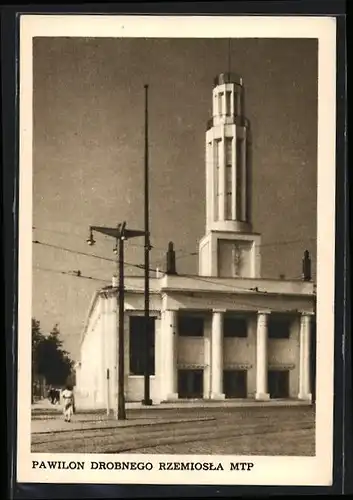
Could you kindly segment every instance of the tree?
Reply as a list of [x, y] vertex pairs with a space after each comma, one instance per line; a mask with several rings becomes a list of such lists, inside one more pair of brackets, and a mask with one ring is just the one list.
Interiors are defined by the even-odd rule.
[[32, 370], [34, 373], [38, 373], [38, 347], [45, 338], [40, 329], [40, 322], [38, 321], [34, 318], [32, 318]]
[[34, 319], [32, 321], [32, 360], [34, 373], [45, 377], [47, 385], [64, 385], [72, 374], [73, 366], [73, 362], [70, 358], [68, 353], [63, 348], [63, 343], [60, 337], [60, 329], [56, 323], [48, 336], [43, 335], [40, 330], [40, 325], [38, 321]]

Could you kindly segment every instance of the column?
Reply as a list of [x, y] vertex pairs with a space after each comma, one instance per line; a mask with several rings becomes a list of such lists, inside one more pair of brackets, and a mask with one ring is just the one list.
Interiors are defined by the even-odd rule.
[[304, 313], [301, 315], [300, 330], [300, 341], [299, 364], [299, 393], [298, 398], [302, 400], [311, 401], [312, 397], [311, 390], [310, 358], [310, 337], [311, 315], [310, 313]]
[[223, 390], [223, 321], [224, 311], [215, 310], [213, 311], [212, 322], [211, 347], [211, 399], [224, 399], [225, 397]]
[[208, 315], [206, 320], [205, 318], [204, 342], [204, 376], [203, 381], [204, 379], [203, 395], [204, 399], [210, 398], [211, 392], [211, 351], [212, 329], [212, 316], [208, 317]]
[[269, 311], [259, 311], [257, 319], [256, 353], [256, 391], [255, 398], [258, 400], [269, 400], [268, 387], [268, 362], [267, 360], [268, 356], [267, 352], [268, 332], [267, 323]]
[[163, 400], [164, 396], [163, 391], [164, 369], [163, 362], [164, 364], [163, 351], [163, 336], [162, 334], [163, 330], [163, 313], [159, 314], [155, 321], [155, 371], [154, 388], [153, 401], [158, 404]]
[[130, 396], [129, 393], [129, 385], [130, 363], [130, 327], [129, 329], [130, 323], [130, 315], [125, 312], [124, 317], [124, 392], [125, 400], [128, 401]]
[[165, 380], [164, 383], [166, 399], [178, 399], [177, 386], [177, 322], [176, 324], [177, 315], [176, 311], [170, 310], [166, 310], [164, 313], [163, 331], [164, 345], [164, 376]]

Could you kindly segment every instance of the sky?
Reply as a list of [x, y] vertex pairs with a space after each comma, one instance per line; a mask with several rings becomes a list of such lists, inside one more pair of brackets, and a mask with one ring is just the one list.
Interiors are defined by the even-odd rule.
[[[164, 268], [168, 242], [173, 240], [177, 257], [177, 272], [182, 274], [198, 272], [197, 244], [205, 232], [205, 144], [206, 121], [211, 117], [213, 79], [219, 73], [228, 71], [228, 40], [216, 39], [60, 38], [34, 38], [33, 64], [33, 241], [33, 268], [32, 313], [46, 333], [58, 322], [65, 347], [74, 359], [78, 359], [80, 337], [91, 300], [96, 290], [109, 284], [116, 270], [113, 239], [97, 234], [95, 247], [86, 246], [89, 225], [113, 226], [125, 220], [130, 228], [143, 229], [144, 109], [144, 85], [149, 84], [149, 136], [151, 267]], [[262, 234], [262, 277], [277, 278], [282, 274], [288, 278], [300, 278], [303, 250], [310, 250], [315, 271], [316, 245], [317, 145], [317, 40], [304, 39], [231, 39], [230, 70], [242, 76], [245, 89], [245, 115], [251, 121], [252, 139], [252, 215], [253, 230]], [[143, 264], [143, 238], [126, 242], [125, 259], [128, 264]], [[142, 275], [143, 271], [127, 265], [126, 275]], [[76, 270], [91, 280], [70, 275]], [[109, 260], [95, 258], [75, 252], [99, 255]]]

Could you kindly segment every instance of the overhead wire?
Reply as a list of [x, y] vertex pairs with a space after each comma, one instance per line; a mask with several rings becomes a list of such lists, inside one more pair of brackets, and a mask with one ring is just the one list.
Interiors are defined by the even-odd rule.
[[[47, 272], [52, 272], [70, 276], [71, 277], [81, 278], [103, 282], [110, 283], [110, 281], [96, 278], [79, 274], [78, 276], [75, 272], [69, 273], [71, 272], [66, 272], [47, 268], [43, 268], [38, 266], [36, 269], [41, 270]], [[253, 302], [241, 300], [242, 302], [236, 301], [237, 306], [244, 307], [258, 308], [259, 304]], [[142, 293], [145, 291], [144, 287], [139, 287], [134, 284], [133, 291], [138, 291]], [[188, 290], [183, 292], [186, 296], [193, 296], [193, 291]], [[277, 310], [277, 307], [265, 306], [270, 310]], [[228, 294], [226, 291], [225, 295], [233, 296], [230, 290]], [[291, 308], [287, 310], [283, 310], [282, 312], [286, 312], [293, 311]], [[241, 290], [246, 290], [245, 288]], [[256, 291], [255, 289], [251, 291]]]
[[[274, 246], [279, 246], [292, 244], [301, 243], [308, 241], [316, 241], [316, 238], [305, 238], [289, 240], [281, 240], [259, 244], [258, 247], [260, 248]], [[61, 231], [47, 228], [43, 228], [36, 226], [32, 226], [32, 229], [40, 231], [50, 232], [72, 237], [78, 238], [82, 241], [84, 238], [76, 234], [69, 232]], [[197, 251], [191, 251], [183, 249], [175, 249], [175, 252], [181, 254], [176, 256], [177, 260], [186, 257], [195, 256], [199, 255]], [[143, 244], [129, 242], [129, 246], [140, 248], [144, 248]], [[151, 245], [153, 249], [163, 251], [165, 251], [165, 247], [158, 247]]]

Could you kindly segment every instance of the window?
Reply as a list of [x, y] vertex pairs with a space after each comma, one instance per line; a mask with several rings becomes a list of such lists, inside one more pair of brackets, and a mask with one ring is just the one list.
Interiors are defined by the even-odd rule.
[[226, 316], [224, 319], [224, 323], [223, 327], [224, 337], [239, 337], [243, 338], [247, 337], [248, 325], [247, 319], [242, 317], [238, 317]]
[[219, 216], [219, 194], [220, 196], [219, 190], [220, 184], [219, 180], [220, 172], [220, 140], [216, 140], [214, 143], [214, 163], [215, 167], [214, 171], [215, 179], [215, 220], [218, 220]]
[[223, 370], [223, 390], [226, 398], [247, 398], [247, 370]]
[[223, 99], [224, 93], [222, 92], [218, 94], [218, 107], [219, 115], [223, 115], [224, 114], [223, 107]]
[[225, 138], [225, 150], [226, 172], [226, 192], [227, 198], [226, 200], [227, 208], [226, 210], [227, 218], [231, 218], [232, 212], [231, 206], [232, 190], [232, 163], [233, 153], [232, 149], [233, 143], [233, 138]]
[[226, 165], [232, 165], [232, 148], [233, 140], [231, 137], [227, 137], [226, 139], [225, 137], [225, 151]]
[[185, 337], [203, 337], [204, 333], [204, 318], [195, 316], [184, 316], [182, 315], [178, 317], [178, 335]]
[[178, 370], [178, 395], [180, 399], [187, 398], [203, 398], [203, 370], [198, 370], [187, 369], [183, 370]]
[[284, 399], [289, 398], [289, 370], [269, 370], [268, 373], [268, 390], [271, 399]]
[[[130, 332], [129, 346], [130, 368], [130, 374], [135, 375], [144, 375], [146, 346], [145, 337], [145, 320], [144, 316], [132, 316], [130, 319]], [[149, 374], [154, 376], [155, 372], [155, 318], [150, 317], [149, 330], [148, 329], [149, 341]]]
[[239, 94], [239, 90], [235, 91], [234, 94], [233, 98], [234, 102], [233, 111], [235, 116], [237, 116], [238, 112], [238, 104]]
[[232, 92], [228, 91], [226, 93], [226, 115], [229, 116], [232, 114], [231, 111], [231, 93]]
[[226, 178], [225, 177], [226, 200], [226, 208], [225, 213], [228, 220], [232, 219], [232, 145], [233, 143], [232, 138], [225, 138], [225, 152], [226, 170], [225, 174]]
[[272, 339], [288, 339], [290, 336], [291, 319], [287, 317], [278, 316], [270, 314], [268, 320], [268, 337]]
[[225, 217], [228, 221], [232, 219], [232, 166], [227, 164], [226, 169], [226, 210]]
[[236, 196], [237, 206], [237, 219], [242, 221], [242, 163], [243, 141], [241, 138], [237, 138], [236, 141]]

